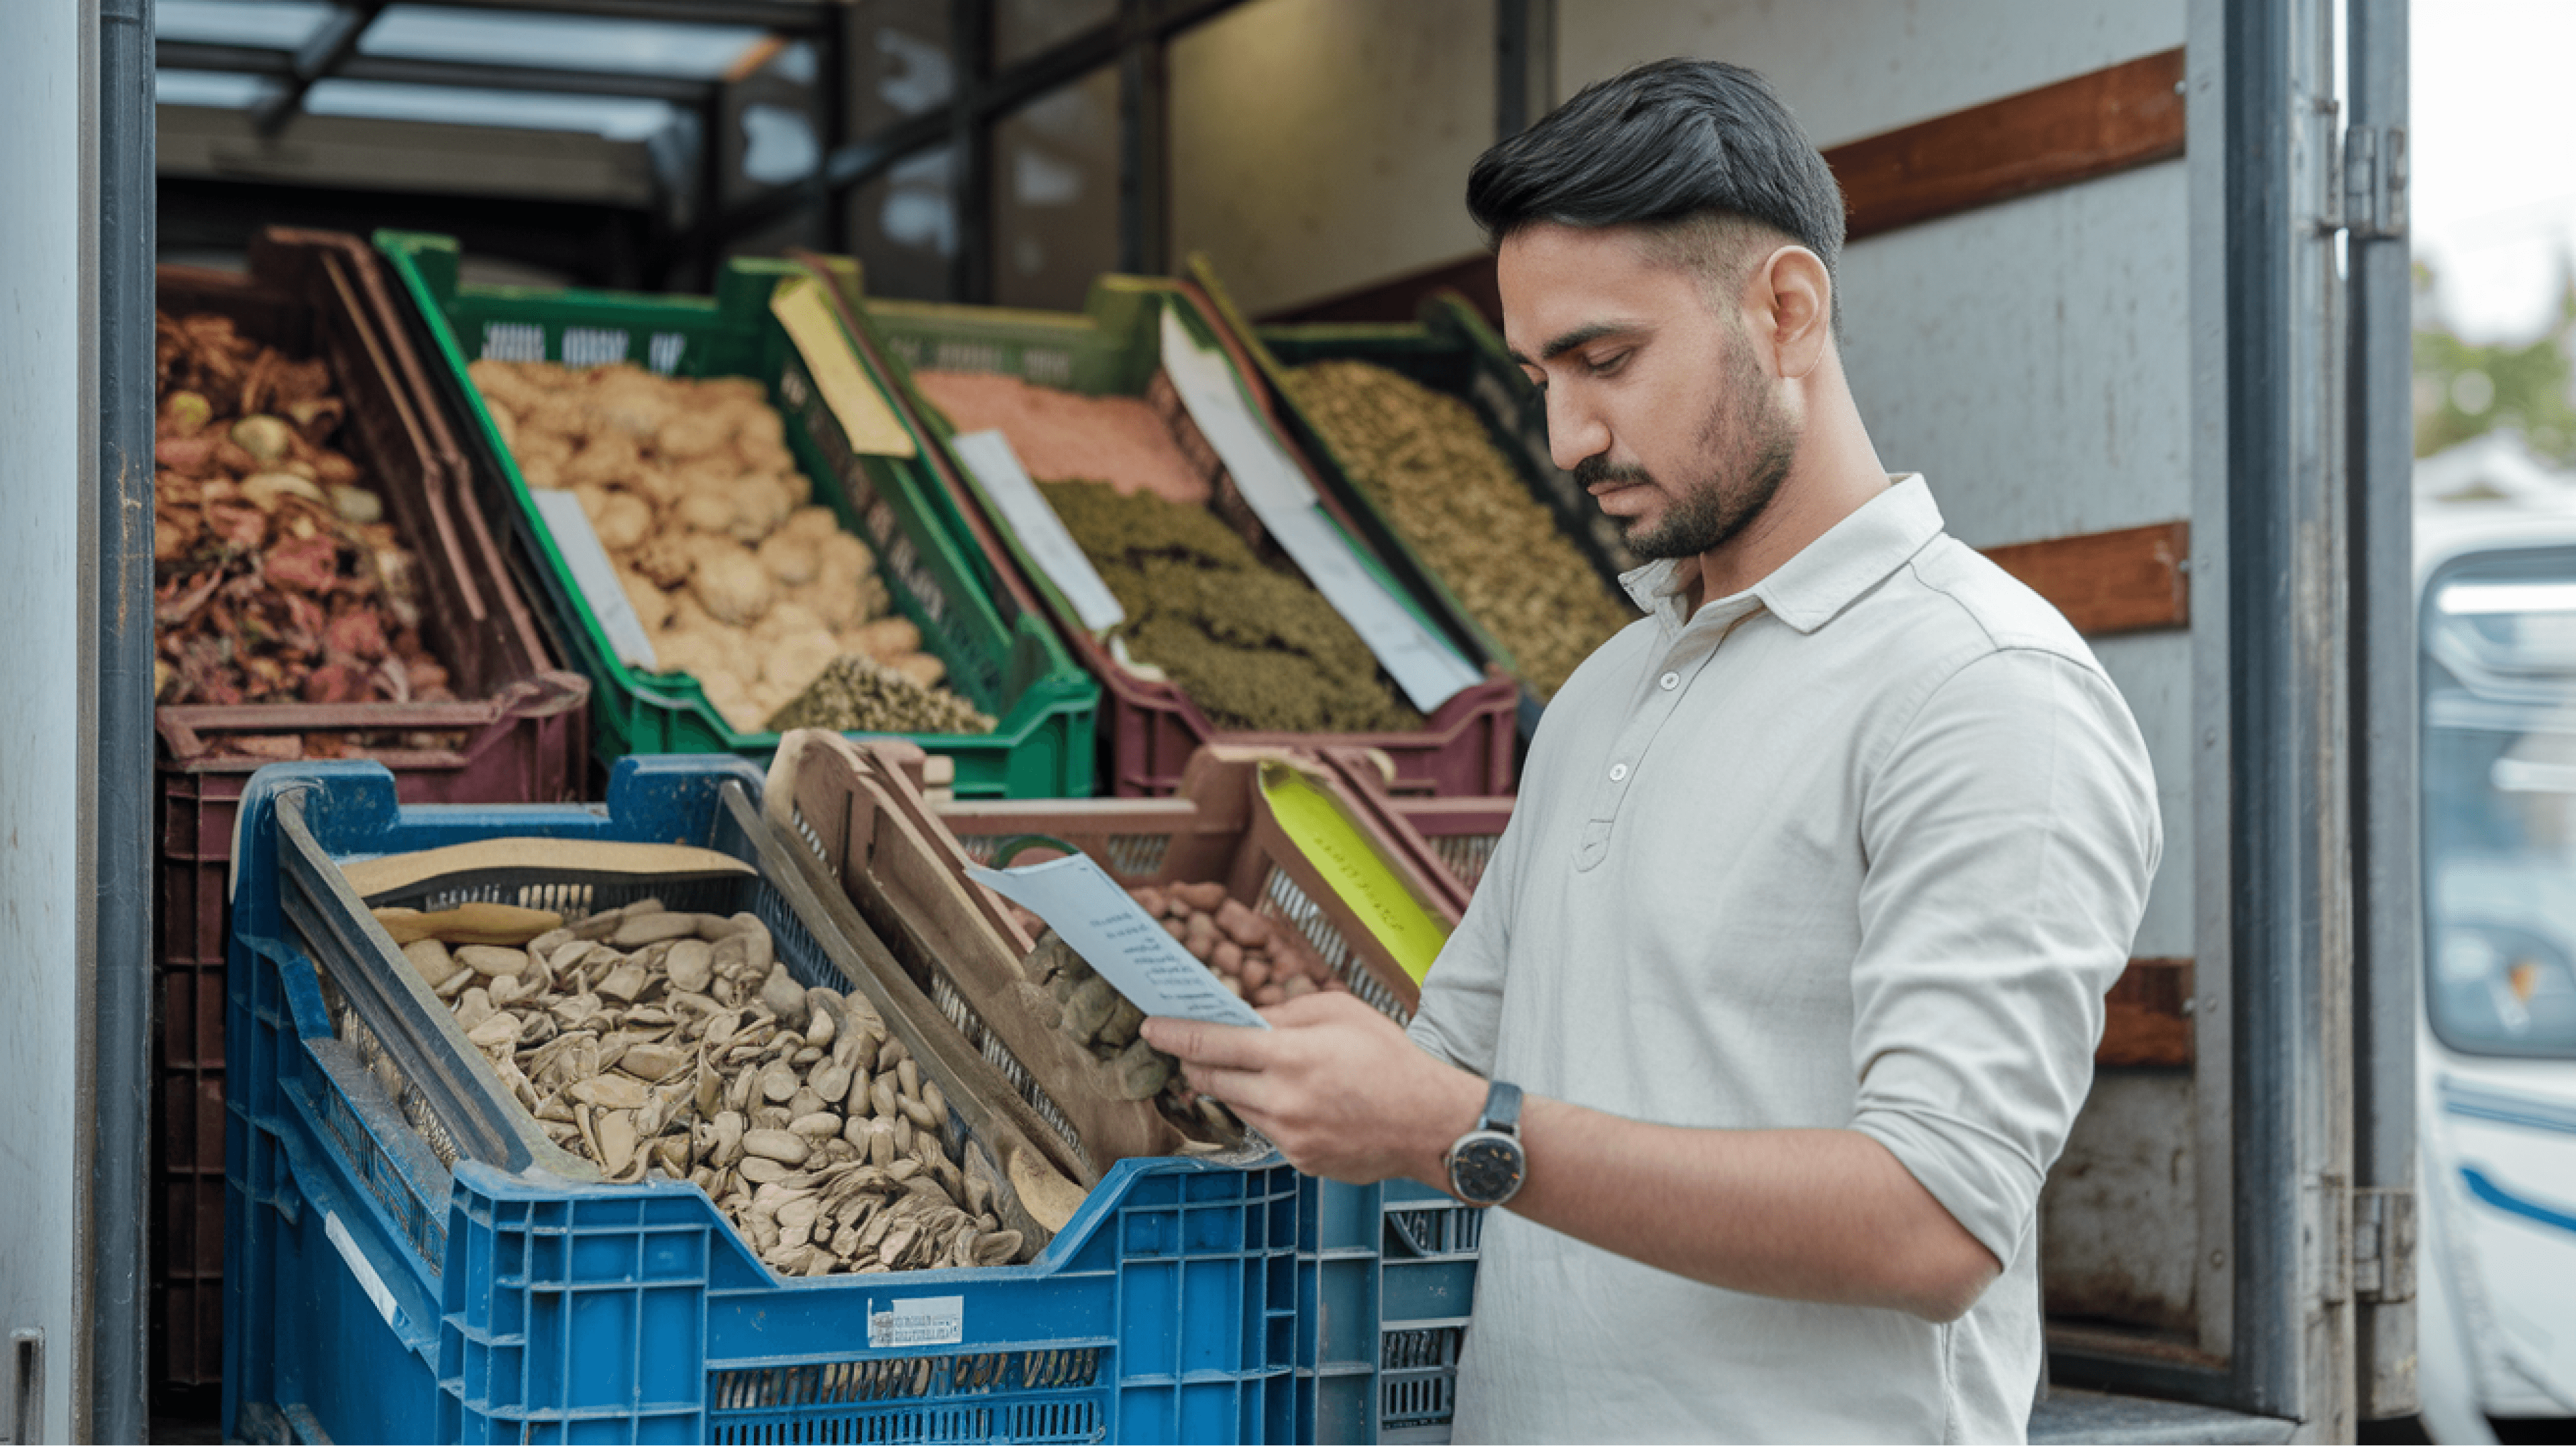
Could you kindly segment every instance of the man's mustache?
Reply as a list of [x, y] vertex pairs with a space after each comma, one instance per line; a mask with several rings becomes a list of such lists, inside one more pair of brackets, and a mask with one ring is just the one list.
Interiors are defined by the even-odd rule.
[[1573, 473], [1578, 483], [1587, 488], [1605, 484], [1626, 485], [1653, 484], [1653, 479], [1647, 469], [1631, 464], [1614, 464], [1597, 454], [1579, 461]]

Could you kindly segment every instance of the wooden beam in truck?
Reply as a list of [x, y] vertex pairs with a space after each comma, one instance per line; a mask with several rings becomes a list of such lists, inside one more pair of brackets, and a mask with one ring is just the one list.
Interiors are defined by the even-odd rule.
[[2105, 1030], [2096, 1052], [2096, 1065], [2128, 1067], [2152, 1066], [2177, 1067], [2190, 1065], [2194, 1058], [2194, 1023], [2190, 1006], [2193, 988], [2193, 961], [2187, 958], [2144, 957], [2132, 959], [2107, 996]]
[[2178, 157], [2184, 152], [2184, 51], [2179, 47], [1829, 149], [1825, 155], [1845, 191], [1850, 241], [1952, 214]]
[[1983, 549], [1986, 556], [2047, 599], [2087, 637], [2189, 626], [2189, 523], [2173, 522]]

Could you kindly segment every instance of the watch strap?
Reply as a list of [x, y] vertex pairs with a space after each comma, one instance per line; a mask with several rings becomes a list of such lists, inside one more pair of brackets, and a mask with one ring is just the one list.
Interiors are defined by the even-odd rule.
[[1477, 1123], [1477, 1130], [1491, 1130], [1516, 1135], [1523, 1095], [1519, 1086], [1500, 1080], [1491, 1081], [1484, 1110]]

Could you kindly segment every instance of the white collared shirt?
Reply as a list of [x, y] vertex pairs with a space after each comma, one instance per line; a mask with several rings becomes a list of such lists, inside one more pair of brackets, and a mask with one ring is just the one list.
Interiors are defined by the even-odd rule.
[[1689, 611], [1669, 562], [1624, 579], [1648, 613], [1583, 663], [1545, 712], [1511, 821], [1464, 920], [1430, 974], [1412, 1037], [1447, 1060], [1538, 1094], [1653, 1123], [1723, 1129], [1854, 1128], [1878, 1140], [2007, 1268], [1968, 1315], [1943, 1326], [1890, 1310], [1769, 1299], [1701, 1285], [1496, 1211], [1489, 1216], [1460, 1386], [1456, 1440], [2021, 1440], [2042, 1351], [2035, 1220], [2039, 1190], [2089, 1089], [2105, 993], [2123, 969], [2162, 844], [2150, 763], [2129, 710], [2078, 635], [2048, 603], [1945, 532], [1926, 482], [1906, 477], [1749, 590]]

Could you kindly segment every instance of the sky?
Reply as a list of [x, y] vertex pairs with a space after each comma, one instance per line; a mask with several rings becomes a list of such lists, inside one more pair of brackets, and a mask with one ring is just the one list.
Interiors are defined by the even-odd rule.
[[2570, 61], [2576, 58], [2576, 0], [2413, 0], [2411, 26], [2411, 200], [2416, 254], [2436, 272], [2438, 314], [2454, 331], [2475, 342], [2528, 341], [2550, 323], [2565, 259], [2576, 256], [2576, 84], [2571, 84]]

